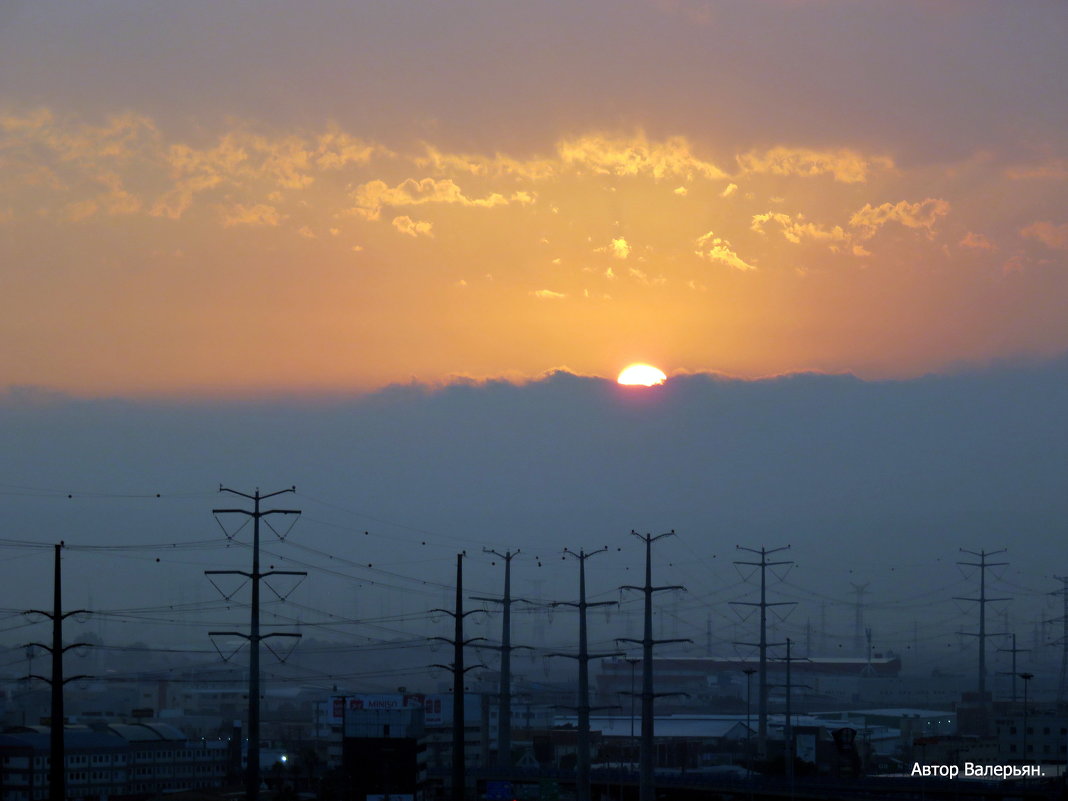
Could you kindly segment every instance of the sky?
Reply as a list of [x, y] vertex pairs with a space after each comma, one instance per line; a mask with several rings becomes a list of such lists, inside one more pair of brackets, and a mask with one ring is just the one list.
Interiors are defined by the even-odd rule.
[[1068, 13], [1060, 2], [886, 2], [811, 0], [498, 3], [217, 3], [193, 1], [181, 4], [8, 2], [0, 12], [0, 318], [5, 382], [88, 396], [221, 396], [368, 391], [399, 381], [445, 382], [456, 376], [530, 378], [560, 367], [585, 375], [613, 376], [630, 361], [649, 361], [668, 372], [713, 371], [750, 378], [805, 369], [900, 379], [1008, 359], [1053, 357], [1066, 349], [1068, 123], [1063, 84]]
[[[885, 644], [907, 649], [919, 616], [928, 651], [965, 626], [975, 575], [956, 565], [961, 549], [1010, 549], [1001, 589], [1022, 600], [1014, 619], [1022, 635], [1049, 617], [1065, 517], [1068, 253], [1068, 10], [1062, 2], [791, 0], [677, 0], [501, 2], [5, 2], [0, 8], [0, 485], [10, 617], [48, 604], [49, 551], [26, 543], [109, 547], [70, 552], [72, 604], [121, 606], [205, 602], [204, 568], [243, 566], [247, 554], [211, 521], [220, 482], [246, 492], [296, 486], [308, 551], [285, 551], [285, 565], [315, 564], [303, 616], [376, 614], [375, 637], [428, 635], [425, 608], [447, 604], [456, 551], [468, 550], [476, 590], [492, 592], [500, 576], [482, 547], [517, 548], [556, 565], [563, 547], [611, 548], [592, 570], [602, 598], [633, 577], [642, 556], [629, 532], [678, 531], [661, 545], [665, 581], [701, 588], [675, 618], [701, 641], [709, 614], [718, 645], [738, 639], [726, 603], [753, 593], [752, 575], [738, 576], [736, 545], [790, 545], [801, 579], [778, 589], [806, 605], [794, 635], [830, 608], [830, 629], [851, 631], [851, 582], [871, 582]], [[630, 362], [651, 362], [671, 377], [662, 388], [623, 390], [613, 379]], [[521, 578], [523, 591], [543, 599], [574, 591], [563, 572]], [[215, 538], [200, 554], [135, 549]], [[184, 643], [197, 639], [210, 622], [183, 622]]]

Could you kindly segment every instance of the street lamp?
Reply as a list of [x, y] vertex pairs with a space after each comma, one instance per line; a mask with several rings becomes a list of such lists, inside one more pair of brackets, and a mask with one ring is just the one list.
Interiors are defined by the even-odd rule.
[[1027, 671], [1017, 674], [1024, 682], [1024, 703], [1023, 726], [1023, 760], [1027, 762], [1028, 736], [1028, 692], [1029, 682], [1035, 675]]
[[746, 677], [747, 686], [746, 703], [746, 722], [747, 726], [746, 739], [746, 758], [747, 780], [751, 771], [751, 681], [753, 674], [757, 672], [755, 668], [747, 668], [742, 670]]

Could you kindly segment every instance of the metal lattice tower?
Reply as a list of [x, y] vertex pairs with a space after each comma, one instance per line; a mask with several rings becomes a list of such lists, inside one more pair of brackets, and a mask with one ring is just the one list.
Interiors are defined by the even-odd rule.
[[762, 757], [767, 755], [767, 725], [768, 707], [767, 650], [769, 646], [779, 646], [785, 643], [767, 643], [767, 607], [792, 605], [796, 602], [767, 602], [766, 597], [766, 569], [769, 567], [792, 564], [792, 561], [767, 562], [767, 558], [772, 554], [789, 549], [789, 545], [771, 549], [763, 547], [755, 549], [737, 545], [737, 549], [759, 554], [760, 562], [735, 561], [735, 564], [760, 567], [760, 602], [730, 602], [735, 605], [756, 606], [760, 608], [760, 630], [758, 643], [735, 643], [739, 645], [757, 646], [759, 650], [758, 724], [758, 749]]
[[970, 554], [979, 558], [980, 562], [958, 562], [958, 565], [978, 567], [980, 576], [980, 594], [978, 598], [955, 598], [961, 600], [979, 603], [979, 632], [961, 632], [969, 636], [977, 636], [979, 643], [977, 691], [982, 701], [986, 696], [986, 653], [985, 640], [990, 636], [995, 636], [986, 631], [986, 605], [991, 602], [1012, 600], [1008, 598], [986, 598], [986, 570], [990, 567], [1007, 565], [1007, 562], [992, 563], [987, 561], [989, 557], [1005, 552], [1005, 549], [989, 552], [982, 550], [978, 552], [960, 549], [962, 553]]
[[651, 558], [651, 546], [653, 542], [675, 534], [674, 530], [655, 536], [648, 534], [642, 535], [634, 531], [630, 532], [645, 543], [645, 586], [624, 585], [623, 589], [639, 590], [644, 593], [644, 634], [642, 640], [620, 637], [619, 642], [641, 643], [643, 649], [642, 664], [642, 687], [641, 698], [642, 704], [640, 752], [639, 757], [639, 801], [655, 801], [654, 770], [654, 719], [653, 662], [652, 657], [654, 645], [675, 642], [689, 642], [689, 639], [668, 639], [654, 640], [652, 598], [654, 592], [685, 589], [678, 585], [657, 587], [652, 585]]

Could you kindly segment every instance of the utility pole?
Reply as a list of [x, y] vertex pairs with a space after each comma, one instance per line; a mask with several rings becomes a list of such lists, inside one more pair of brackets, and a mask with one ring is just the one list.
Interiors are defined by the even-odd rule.
[[792, 657], [792, 642], [791, 638], [786, 638], [786, 656], [780, 660], [786, 662], [785, 705], [784, 738], [784, 764], [787, 778], [791, 783], [794, 778], [795, 745], [793, 734], [792, 711], [792, 694], [794, 686], [802, 686], [806, 687], [809, 685], [795, 685], [792, 681], [792, 661], [809, 661], [807, 657]]
[[1062, 704], [1068, 695], [1068, 576], [1055, 576], [1054, 578], [1062, 583], [1062, 588], [1052, 593], [1061, 595], [1063, 600], [1063, 611], [1060, 620], [1062, 624], [1061, 651], [1061, 662], [1058, 686], [1057, 699], [1058, 705]]
[[771, 645], [778, 646], [784, 643], [768, 644], [767, 639], [767, 607], [791, 605], [796, 602], [781, 602], [769, 603], [766, 599], [766, 569], [769, 567], [792, 564], [792, 561], [768, 562], [768, 556], [789, 549], [790, 545], [769, 549], [762, 546], [758, 549], [736, 545], [737, 549], [759, 554], [760, 562], [735, 561], [735, 564], [759, 567], [761, 575], [760, 584], [760, 602], [729, 602], [736, 605], [758, 606], [760, 610], [760, 630], [758, 643], [736, 643], [740, 645], [756, 646], [759, 650], [758, 722], [758, 750], [763, 759], [767, 754], [767, 723], [768, 707], [767, 648]]
[[854, 616], [853, 649], [856, 655], [860, 655], [864, 646], [863, 644], [864, 622], [863, 610], [864, 610], [863, 598], [867, 591], [869, 583], [860, 584], [851, 582], [856, 599], [854, 602]]
[[614, 601], [588, 603], [586, 599], [585, 562], [587, 558], [609, 550], [605, 547], [589, 553], [582, 550], [576, 553], [565, 548], [564, 553], [577, 559], [579, 563], [579, 599], [578, 603], [566, 602], [554, 602], [552, 606], [569, 606], [577, 608], [579, 612], [579, 654], [554, 653], [549, 656], [559, 656], [578, 659], [578, 729], [576, 771], [576, 801], [590, 801], [590, 714], [588, 665], [590, 660], [615, 656], [623, 656], [621, 652], [594, 654], [588, 653], [587, 622], [586, 610], [590, 607], [614, 605]]
[[431, 610], [449, 615], [454, 618], [454, 639], [435, 637], [430, 639], [443, 641], [453, 645], [454, 659], [451, 665], [433, 665], [453, 672], [452, 775], [452, 788], [454, 801], [464, 801], [466, 793], [465, 737], [465, 698], [464, 677], [467, 671], [484, 665], [464, 666], [464, 655], [463, 648], [470, 643], [484, 639], [480, 637], [464, 639], [463, 621], [465, 616], [479, 610], [463, 611], [462, 566], [463, 552], [457, 555], [456, 579], [455, 610], [437, 609]]
[[1017, 653], [1021, 653], [1030, 652], [1031, 649], [1019, 649], [1016, 645], [1016, 633], [1011, 633], [1011, 635], [1012, 647], [1008, 649], [998, 649], [998, 652], [1004, 652], [1011, 653], [1011, 672], [999, 672], [999, 675], [1010, 675], [1012, 679], [1012, 696], [1011, 700], [1015, 704], [1017, 700], [1017, 687], [1016, 680], [1018, 675], [1017, 670]]
[[26, 610], [25, 614], [39, 614], [52, 620], [52, 644], [32, 643], [27, 645], [39, 647], [50, 652], [52, 657], [51, 679], [31, 673], [27, 678], [37, 678], [51, 685], [51, 702], [49, 790], [49, 801], [66, 801], [65, 738], [64, 684], [89, 676], [80, 675], [64, 678], [63, 655], [67, 650], [91, 645], [87, 643], [76, 643], [66, 646], [62, 644], [63, 637], [62, 626], [63, 620], [73, 615], [87, 612], [87, 610], [76, 610], [62, 613], [61, 551], [64, 546], [62, 541], [54, 546], [54, 590], [53, 611]]
[[653, 639], [653, 623], [652, 596], [654, 592], [686, 589], [680, 585], [654, 587], [652, 583], [651, 560], [651, 545], [658, 540], [675, 534], [674, 530], [657, 535], [630, 533], [645, 542], [645, 586], [624, 585], [621, 589], [637, 590], [644, 593], [644, 639], [619, 638], [618, 642], [640, 643], [643, 647], [642, 703], [641, 737], [639, 757], [639, 801], [655, 801], [654, 770], [654, 702], [653, 661], [652, 657], [654, 645], [676, 642], [689, 642], [689, 639]]
[[[503, 598], [494, 598], [473, 596], [472, 599], [502, 604], [502, 634], [499, 649], [501, 655], [500, 662], [498, 720], [498, 744], [497, 765], [505, 770], [511, 767], [511, 651], [517, 648], [529, 648], [529, 646], [511, 646], [510, 610], [513, 603], [523, 599], [512, 599], [511, 594], [511, 583], [510, 576], [511, 560], [521, 552], [517, 548], [516, 552], [507, 551], [503, 554], [491, 549], [483, 548], [483, 552], [495, 555], [504, 560], [505, 572]], [[495, 646], [485, 646], [491, 648]]]
[[251, 585], [251, 600], [250, 629], [248, 634], [234, 631], [209, 632], [209, 636], [236, 636], [248, 641], [250, 648], [249, 677], [248, 741], [246, 775], [246, 801], [258, 801], [260, 781], [260, 644], [263, 640], [274, 637], [301, 638], [301, 633], [274, 632], [264, 635], [260, 635], [260, 583], [262, 579], [275, 575], [307, 576], [307, 572], [271, 570], [266, 572], [260, 572], [260, 522], [262, 518], [274, 515], [299, 515], [302, 511], [294, 509], [279, 509], [261, 510], [261, 501], [286, 493], [295, 492], [295, 486], [262, 495], [257, 487], [252, 495], [221, 486], [218, 492], [226, 492], [253, 501], [253, 509], [235, 508], [213, 508], [213, 514], [242, 514], [253, 520], [252, 572], [215, 570], [205, 571], [205, 575], [240, 575], [248, 579]]
[[1005, 552], [1005, 549], [989, 552], [982, 550], [978, 552], [968, 550], [961, 548], [960, 552], [979, 557], [980, 562], [958, 562], [959, 565], [978, 567], [980, 574], [980, 594], [978, 598], [959, 598], [955, 599], [979, 603], [979, 633], [963, 632], [969, 636], [977, 636], [979, 643], [978, 668], [978, 692], [981, 703], [986, 701], [986, 653], [985, 642], [986, 638], [993, 635], [986, 633], [986, 604], [993, 602], [1012, 600], [1008, 598], [986, 598], [986, 569], [990, 567], [1007, 565], [1007, 562], [991, 563], [986, 558]]

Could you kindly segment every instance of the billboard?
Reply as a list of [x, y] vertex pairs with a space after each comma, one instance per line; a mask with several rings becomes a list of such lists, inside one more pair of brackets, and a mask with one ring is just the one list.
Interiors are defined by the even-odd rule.
[[399, 693], [369, 694], [365, 693], [331, 697], [328, 707], [327, 722], [339, 726], [345, 719], [347, 712], [358, 712], [366, 710], [397, 710], [409, 708], [418, 708], [424, 706], [424, 696], [420, 694], [403, 694]]

